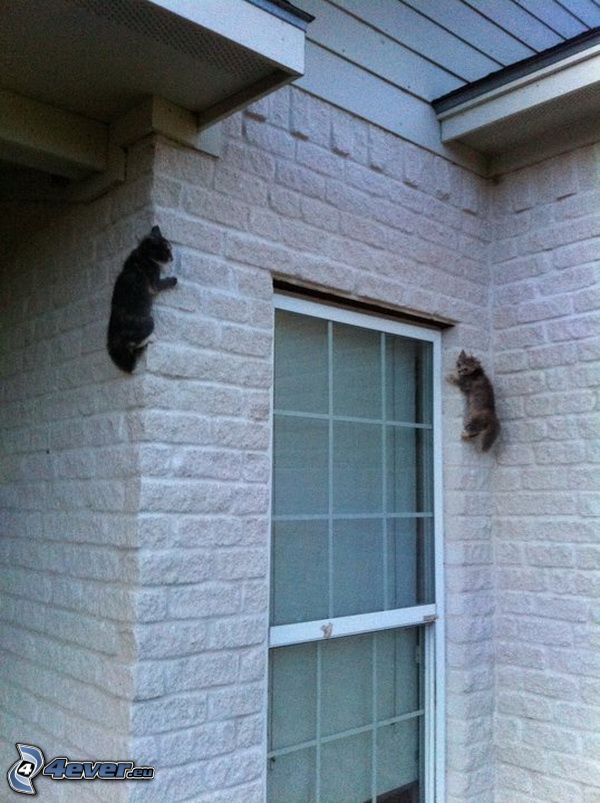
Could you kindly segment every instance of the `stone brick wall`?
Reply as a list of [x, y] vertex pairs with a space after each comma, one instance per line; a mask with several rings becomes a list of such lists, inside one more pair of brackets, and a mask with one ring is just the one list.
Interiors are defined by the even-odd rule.
[[[29, 226], [20, 225], [17, 248], [4, 253], [0, 281], [0, 395], [2, 411], [0, 418], [0, 618], [2, 623], [0, 763], [3, 773], [1, 799], [11, 796], [3, 775], [17, 758], [15, 741], [41, 745], [47, 758], [63, 755], [83, 759], [130, 758], [131, 700], [135, 690], [133, 621], [148, 608], [145, 595], [134, 592], [138, 574], [136, 552], [139, 469], [132, 431], [135, 410], [140, 406], [143, 377], [125, 378], [108, 360], [104, 344], [113, 281], [124, 256], [151, 222], [150, 193], [152, 177], [133, 151], [129, 163], [129, 182], [89, 206], [29, 208]], [[38, 782], [44, 800], [68, 801], [125, 800], [128, 790], [117, 785], [55, 783], [46, 779]], [[15, 219], [24, 217], [15, 203]]]
[[[296, 89], [285, 88], [225, 122], [225, 152], [219, 160], [160, 138], [142, 140], [128, 156], [128, 183], [90, 206], [51, 210], [52, 224], [31, 225], [1, 275], [2, 475], [2, 618], [6, 633], [1, 761], [7, 768], [15, 758], [14, 741], [38, 739], [48, 753], [90, 758], [101, 754], [157, 764], [157, 780], [140, 787], [43, 785], [49, 799], [264, 803], [267, 673], [273, 277], [457, 323], [444, 333], [444, 373], [450, 370], [460, 348], [474, 349], [495, 377], [504, 429], [498, 449], [486, 456], [460, 441], [462, 400], [455, 388], [444, 384], [444, 468], [447, 635], [447, 803], [598, 801], [597, 730], [597, 552], [593, 516], [598, 514], [592, 471], [598, 452], [598, 152], [588, 148], [515, 173], [494, 185]], [[178, 288], [157, 298], [155, 339], [134, 377], [122, 377], [107, 359], [104, 338], [111, 286], [124, 256], [152, 222], [159, 222], [174, 244]]]
[[600, 800], [600, 670], [599, 636], [600, 554], [599, 538], [600, 346], [600, 146], [583, 148], [509, 175], [494, 189], [492, 265], [494, 305], [494, 358], [504, 431], [493, 481], [497, 613], [495, 620], [497, 713], [496, 720], [497, 800], [506, 803], [558, 802], [595, 803]]
[[[194, 789], [197, 801], [264, 801], [269, 564], [270, 412], [272, 381], [272, 279], [276, 277], [397, 308], [461, 321], [445, 334], [445, 367], [448, 372], [460, 347], [473, 347], [491, 363], [491, 323], [487, 250], [489, 234], [486, 184], [449, 163], [295, 89], [284, 89], [227, 121], [224, 155], [218, 160], [159, 138], [153, 142], [156, 217], [175, 244], [178, 289], [157, 299], [157, 342], [148, 350], [142, 410], [135, 436], [141, 440], [140, 583], [153, 604], [135, 630], [140, 659], [133, 716], [136, 758], [156, 763], [161, 772], [150, 788], [134, 790], [143, 800], [186, 800]], [[493, 457], [476, 455], [460, 442], [462, 402], [454, 387], [444, 386], [448, 636], [448, 801], [483, 803], [493, 800], [493, 597], [490, 476]]]

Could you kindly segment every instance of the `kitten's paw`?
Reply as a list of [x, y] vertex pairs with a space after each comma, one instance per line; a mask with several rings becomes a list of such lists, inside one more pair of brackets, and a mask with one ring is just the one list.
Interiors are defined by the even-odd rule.
[[461, 434], [461, 439], [464, 440], [470, 440], [477, 436], [478, 433], [471, 433], [467, 431], [463, 431]]
[[458, 384], [458, 378], [453, 374], [448, 374], [446, 377], [446, 381], [454, 385]]

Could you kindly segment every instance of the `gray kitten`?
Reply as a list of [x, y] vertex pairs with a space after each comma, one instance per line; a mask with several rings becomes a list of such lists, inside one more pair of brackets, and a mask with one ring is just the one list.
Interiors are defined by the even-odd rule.
[[172, 260], [171, 245], [163, 236], [158, 226], [154, 226], [151, 231], [128, 256], [114, 286], [107, 337], [107, 349], [112, 360], [122, 370], [129, 373], [133, 372], [138, 359], [146, 347], [148, 340], [154, 329], [152, 310], [153, 297], [164, 290], [175, 287], [178, 278], [172, 276], [161, 278], [162, 265]]
[[466, 440], [474, 439], [481, 434], [481, 445], [482, 451], [488, 451], [496, 440], [500, 430], [500, 423], [495, 411], [495, 402], [493, 388], [478, 359], [471, 355], [467, 355], [463, 349], [458, 357], [456, 365], [456, 374], [448, 375], [448, 381], [458, 386], [466, 397], [467, 407], [463, 432], [461, 437]]

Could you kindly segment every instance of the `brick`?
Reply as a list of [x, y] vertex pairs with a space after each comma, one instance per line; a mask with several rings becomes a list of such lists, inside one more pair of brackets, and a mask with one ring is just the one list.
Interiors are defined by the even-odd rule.
[[591, 240], [593, 241], [579, 243], [562, 247], [554, 251], [553, 260], [554, 264], [557, 268], [562, 269], [580, 264], [597, 261], [600, 257], [600, 240]]
[[161, 623], [155, 623], [139, 625], [136, 629], [136, 635], [140, 659], [159, 659], [169, 657], [177, 657], [191, 655], [201, 652], [207, 642], [207, 629], [205, 623], [191, 622], [170, 622], [168, 629]]
[[219, 579], [230, 580], [257, 577], [266, 577], [267, 557], [263, 550], [236, 549], [238, 548], [219, 553], [215, 558], [214, 576]]
[[532, 183], [525, 171], [518, 171], [514, 176], [511, 189], [512, 201], [512, 208], [514, 212], [521, 212], [531, 208], [535, 205]]
[[273, 125], [281, 127], [285, 129], [289, 129], [289, 115], [291, 88], [290, 86], [284, 86], [269, 95], [269, 122]]
[[344, 168], [338, 156], [325, 149], [306, 141], [300, 140], [296, 146], [296, 159], [298, 163], [315, 171], [322, 174], [335, 177]]
[[188, 187], [183, 194], [182, 205], [186, 212], [193, 216], [210, 220], [237, 229], [246, 229], [248, 225], [248, 218], [249, 214], [248, 207], [232, 198], [212, 192], [202, 188]]
[[244, 115], [260, 121], [264, 121], [269, 117], [270, 97], [266, 96], [248, 105], [244, 110]]
[[593, 214], [598, 211], [600, 199], [600, 191], [597, 190], [593, 192], [580, 192], [567, 198], [566, 196], [560, 203], [555, 205], [555, 216], [557, 220], [564, 220], [567, 218], [578, 218], [589, 214]]
[[177, 728], [182, 728], [196, 726], [205, 720], [207, 708], [206, 695], [167, 696], [157, 700], [138, 702], [133, 706], [132, 715], [132, 727], [140, 734], [165, 732]]
[[529, 350], [527, 355], [530, 367], [535, 368], [549, 368], [558, 365], [569, 365], [575, 363], [577, 352], [577, 345], [570, 343], [547, 346]]
[[199, 655], [190, 655], [172, 660], [172, 655], [167, 662], [161, 661], [161, 665], [167, 678], [170, 692], [192, 692], [204, 689], [211, 690], [220, 687], [227, 687], [236, 682], [238, 675], [239, 662], [235, 653], [225, 652], [211, 652], [204, 651]]
[[215, 175], [214, 185], [217, 190], [229, 196], [233, 196], [235, 200], [258, 206], [266, 206], [269, 192], [269, 186], [267, 182], [250, 173], [235, 168], [231, 168], [226, 165], [219, 165]]
[[234, 749], [236, 735], [233, 722], [208, 724], [199, 728], [194, 728], [175, 734], [165, 734], [160, 741], [160, 751], [166, 755], [173, 755], [179, 763], [184, 764], [228, 753]]
[[285, 132], [280, 129], [262, 122], [258, 122], [252, 119], [245, 119], [243, 123], [243, 133], [248, 142], [270, 153], [290, 159], [294, 159], [295, 145], [294, 140]]
[[160, 216], [160, 224], [164, 230], [169, 232], [169, 238], [175, 243], [196, 248], [200, 251], [214, 254], [221, 253], [223, 245], [223, 234], [219, 229], [213, 226], [191, 218], [185, 218], [180, 215], [176, 215], [171, 212], [163, 211]]
[[301, 214], [304, 221], [312, 226], [334, 232], [338, 231], [339, 227], [339, 212], [327, 204], [313, 198], [303, 198], [301, 204]]
[[555, 300], [548, 300], [521, 305], [517, 309], [517, 323], [526, 323], [534, 321], [545, 320], [556, 317], [562, 317], [569, 314], [571, 310], [571, 299], [560, 298]]
[[519, 257], [513, 259], [509, 259], [500, 266], [495, 269], [496, 281], [501, 285], [538, 276], [544, 272], [545, 268], [545, 264], [542, 258], [537, 256]]
[[567, 153], [558, 158], [552, 160], [551, 165], [551, 176], [553, 193], [553, 197], [559, 200], [577, 194], [577, 182], [575, 157], [573, 153]]
[[377, 224], [357, 216], [351, 215], [343, 212], [340, 218], [340, 232], [347, 237], [360, 240], [377, 248], [383, 248], [386, 244], [386, 236], [385, 229]]
[[526, 410], [529, 415], [538, 416], [585, 412], [592, 410], [595, 402], [593, 393], [584, 390], [578, 392], [545, 394], [527, 400], [526, 405]]
[[305, 167], [284, 162], [279, 162], [277, 169], [276, 182], [283, 186], [307, 196], [317, 198], [324, 200], [326, 196], [326, 188], [325, 179], [320, 175], [312, 170]]
[[414, 146], [410, 143], [405, 143], [404, 152], [403, 168], [404, 172], [404, 183], [411, 187], [423, 189], [427, 186], [428, 177], [431, 171], [433, 158], [431, 154]]
[[331, 146], [334, 153], [344, 157], [349, 157], [355, 161], [364, 164], [367, 158], [368, 127], [366, 123], [339, 110], [335, 109], [332, 114], [331, 129]]
[[290, 191], [280, 187], [275, 186], [270, 188], [269, 195], [269, 204], [273, 210], [287, 217], [297, 218], [300, 217], [301, 200], [302, 196], [297, 193]]
[[573, 298], [574, 308], [575, 312], [583, 312], [592, 310], [596, 310], [600, 308], [600, 290], [596, 287], [594, 288], [585, 290], [577, 293]]
[[202, 153], [184, 147], [180, 147], [171, 142], [167, 142], [159, 140], [157, 144], [154, 164], [157, 172], [173, 180], [179, 180], [196, 185], [209, 186], [214, 176], [215, 164], [214, 158]]
[[325, 147], [329, 146], [331, 113], [329, 106], [316, 98], [304, 92], [293, 90], [291, 97], [290, 131], [296, 137], [309, 140]]
[[251, 684], [241, 687], [235, 691], [228, 689], [212, 692], [209, 697], [208, 720], [232, 718], [261, 712], [263, 702], [263, 691], [261, 685]]

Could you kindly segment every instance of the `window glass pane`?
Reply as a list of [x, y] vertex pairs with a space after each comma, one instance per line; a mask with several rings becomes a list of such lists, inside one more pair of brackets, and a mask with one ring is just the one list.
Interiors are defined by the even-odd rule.
[[333, 531], [333, 616], [342, 616], [384, 609], [383, 560], [383, 523], [381, 519], [359, 519], [347, 520], [334, 520]]
[[[302, 394], [307, 388], [320, 399], [318, 407], [324, 418], [275, 413], [273, 512], [276, 518], [273, 539], [272, 624], [280, 624], [404, 607], [433, 601], [433, 566], [432, 523], [412, 519], [415, 513], [431, 515], [433, 507], [433, 433], [429, 424], [416, 425], [338, 420], [335, 415], [376, 416], [380, 422], [384, 397], [384, 412], [393, 419], [431, 419], [432, 369], [432, 344], [407, 338], [277, 310], [276, 371], [276, 395], [284, 389], [276, 404], [290, 409], [311, 407]], [[297, 359], [303, 365], [313, 362], [319, 379], [313, 387], [308, 380], [297, 382], [297, 375], [284, 365]], [[311, 522], [280, 522], [279, 517], [312, 517], [323, 517]], [[328, 373], [333, 372], [332, 397], [333, 421], [329, 416]], [[385, 357], [385, 369], [382, 374], [382, 353]]]
[[[274, 440], [271, 624], [292, 624], [426, 604], [434, 600], [433, 519], [433, 344], [423, 341], [277, 309], [275, 341]], [[424, 793], [422, 784], [424, 703], [423, 663], [419, 656], [424, 628], [408, 627], [276, 648], [270, 650], [270, 694], [268, 803], [367, 803], [375, 793], [379, 801], [421, 801]]]
[[372, 721], [373, 679], [372, 660], [372, 635], [366, 635], [347, 638], [334, 639], [322, 644], [321, 657], [322, 667], [321, 718], [321, 734], [326, 736], [362, 726]]
[[381, 419], [382, 410], [381, 401], [381, 334], [375, 331], [342, 324], [333, 323], [333, 413], [337, 415]]
[[321, 771], [321, 801], [329, 803], [360, 803], [371, 800], [372, 760], [372, 741], [370, 731], [327, 743], [322, 746]]
[[[417, 649], [423, 628], [409, 628], [322, 641], [306, 645], [277, 648], [271, 651], [271, 703], [269, 773], [269, 802], [280, 803], [296, 800], [305, 803], [316, 800], [317, 776], [320, 767], [320, 803], [369, 802], [374, 789], [381, 795], [415, 794], [399, 800], [419, 800], [423, 711], [421, 674], [423, 664], [419, 662]], [[287, 775], [289, 788], [283, 782]], [[298, 744], [298, 750], [288, 751]]]
[[[419, 731], [421, 723], [420, 719], [413, 719], [379, 727], [376, 734], [377, 742], [377, 795], [384, 794], [397, 790], [398, 795], [404, 790], [407, 794], [406, 800], [419, 801], [419, 784], [420, 744]], [[413, 797], [408, 796], [409, 790], [413, 792]], [[394, 800], [392, 796], [388, 799]]]
[[433, 572], [434, 568], [433, 541], [433, 520], [429, 518], [387, 518], [387, 563], [388, 579], [387, 583], [389, 595], [388, 608], [395, 609], [434, 602], [434, 593]]
[[431, 424], [432, 418], [432, 344], [394, 335], [385, 334], [386, 394], [386, 416], [388, 420]]
[[274, 421], [274, 469], [273, 492], [273, 511], [275, 515], [328, 513], [328, 421], [275, 415]]
[[273, 525], [271, 621], [274, 625], [320, 619], [328, 616], [328, 585], [329, 581], [328, 562], [328, 524], [326, 520], [308, 521], [276, 521]]
[[399, 630], [382, 631], [376, 634], [377, 692], [377, 715], [379, 720], [387, 720], [397, 716], [420, 710], [420, 666], [417, 662], [419, 631], [418, 627]]
[[387, 426], [386, 432], [387, 476], [387, 512], [394, 513], [432, 512], [433, 497], [432, 476], [432, 430], [398, 426]]
[[321, 319], [280, 310], [276, 310], [275, 344], [275, 369], [274, 376], [275, 388], [274, 403], [275, 409], [327, 414], [328, 410], [328, 358], [327, 321]]
[[316, 697], [317, 677], [316, 644], [312, 643], [271, 650], [270, 655], [270, 692], [271, 700], [270, 723], [270, 750], [277, 750], [310, 741], [316, 737], [316, 719], [317, 701]]
[[370, 513], [382, 511], [382, 430], [380, 425], [335, 421], [333, 427], [333, 513]]
[[309, 748], [269, 759], [268, 772], [268, 803], [311, 803], [316, 800], [316, 748]]

